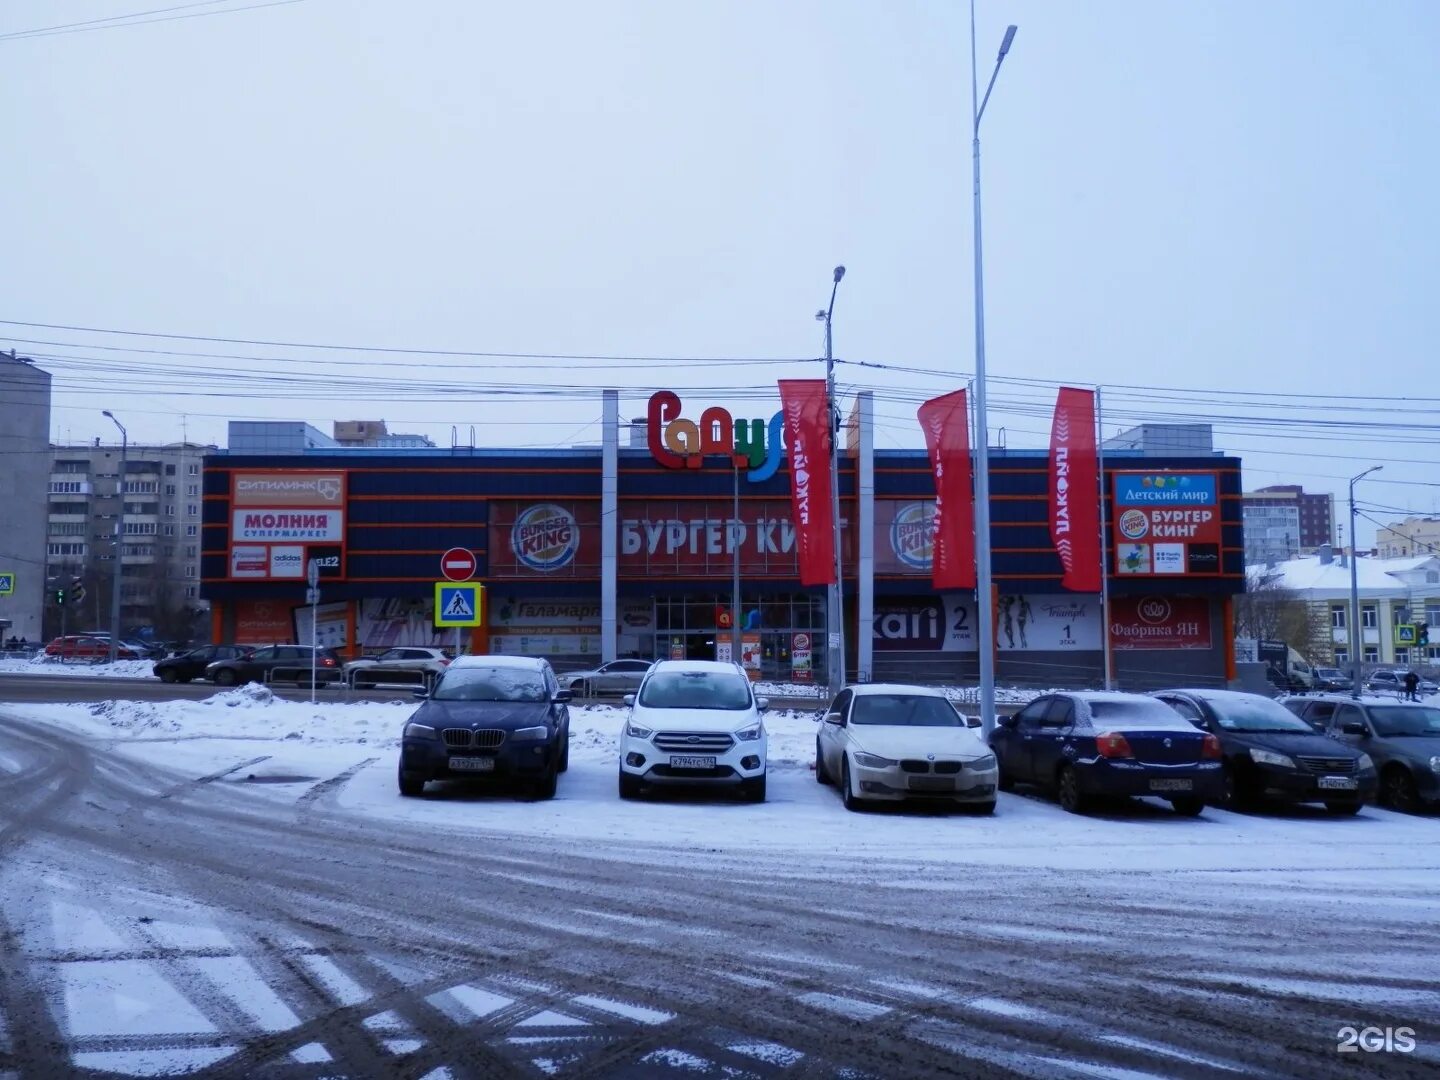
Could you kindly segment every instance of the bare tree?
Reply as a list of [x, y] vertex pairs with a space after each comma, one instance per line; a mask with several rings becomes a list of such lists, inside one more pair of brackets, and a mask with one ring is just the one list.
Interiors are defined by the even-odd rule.
[[1235, 607], [1236, 635], [1245, 638], [1281, 640], [1308, 652], [1313, 648], [1313, 630], [1309, 607], [1300, 594], [1284, 585], [1282, 575], [1272, 571], [1257, 570], [1250, 573], [1246, 593], [1236, 598]]

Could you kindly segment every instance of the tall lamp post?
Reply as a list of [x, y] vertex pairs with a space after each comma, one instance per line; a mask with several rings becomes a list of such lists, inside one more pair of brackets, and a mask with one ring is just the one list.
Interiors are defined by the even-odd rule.
[[983, 100], [978, 94], [978, 70], [976, 56], [974, 0], [971, 0], [973, 215], [974, 219], [975, 399], [977, 423], [975, 485], [975, 508], [980, 714], [983, 735], [988, 738], [995, 725], [995, 684], [994, 627], [989, 488], [987, 390], [984, 325], [980, 150], [980, 122], [1003, 61], [1010, 48], [1017, 30], [1015, 25], [1007, 26]]
[[1361, 654], [1363, 646], [1363, 633], [1361, 626], [1358, 585], [1358, 545], [1356, 539], [1355, 484], [1373, 472], [1383, 469], [1383, 465], [1376, 465], [1349, 480], [1349, 512], [1351, 551], [1350, 567], [1351, 589], [1350, 631], [1349, 640], [1351, 652], [1352, 682], [1351, 697], [1358, 700], [1361, 690]]
[[837, 408], [834, 371], [832, 329], [833, 313], [838, 286], [845, 273], [845, 266], [834, 267], [831, 297], [827, 308], [817, 312], [816, 319], [824, 322], [827, 396], [827, 408], [830, 430], [830, 462], [831, 510], [833, 525], [833, 557], [835, 583], [828, 589], [827, 618], [827, 668], [829, 685], [832, 696], [843, 690], [845, 679], [843, 621], [843, 573], [839, 486]]
[[126, 496], [125, 488], [128, 451], [128, 434], [126, 429], [110, 410], [104, 410], [103, 415], [112, 420], [122, 435], [122, 452], [117, 487], [120, 506], [116, 524], [112, 558], [114, 559], [112, 590], [109, 660], [112, 664], [116, 662], [120, 634], [122, 566]]

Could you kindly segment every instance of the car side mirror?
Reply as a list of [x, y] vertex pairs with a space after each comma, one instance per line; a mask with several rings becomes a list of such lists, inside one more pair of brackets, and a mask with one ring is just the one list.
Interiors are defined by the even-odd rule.
[[625, 706], [633, 707], [635, 703], [636, 697], [634, 694], [625, 694], [622, 700]]
[[757, 711], [764, 711], [768, 709], [770, 704], [768, 697], [757, 697], [755, 701]]
[[979, 716], [967, 716], [964, 717], [967, 728], [979, 728], [983, 726]]
[[1366, 726], [1360, 722], [1348, 722], [1343, 724], [1341, 728], [1342, 734], [1362, 736], [1368, 736], [1369, 732]]
[[1009, 729], [1015, 727], [1018, 722], [1018, 714], [1009, 714], [1011, 715], [997, 717], [996, 726]]
[[428, 688], [420, 687], [422, 688], [417, 688], [412, 691], [414, 697], [418, 699], [427, 699], [430, 695]]
[[569, 689], [560, 689], [554, 693], [552, 699], [554, 703], [565, 703], [571, 701], [573, 696]]
[[839, 712], [829, 712], [824, 717], [824, 723], [833, 724], [838, 726], [843, 725], [843, 715]]

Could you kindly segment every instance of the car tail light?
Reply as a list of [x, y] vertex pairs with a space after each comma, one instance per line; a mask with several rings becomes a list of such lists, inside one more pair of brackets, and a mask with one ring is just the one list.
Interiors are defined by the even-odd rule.
[[321, 660], [322, 666], [331, 667], [335, 667], [336, 661], [332, 658], [326, 657]]
[[1202, 746], [1202, 758], [1219, 760], [1223, 757], [1221, 744], [1217, 736], [1208, 733], [1204, 735]]
[[447, 658], [443, 658], [438, 661], [443, 666], [447, 666], [451, 661]]
[[1097, 749], [1100, 756], [1106, 758], [1130, 758], [1134, 756], [1128, 741], [1123, 734], [1112, 732], [1101, 733], [1096, 738]]

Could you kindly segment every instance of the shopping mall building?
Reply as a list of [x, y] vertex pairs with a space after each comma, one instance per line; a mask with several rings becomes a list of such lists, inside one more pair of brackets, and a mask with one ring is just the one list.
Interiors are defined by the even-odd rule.
[[[212, 603], [214, 640], [259, 644], [318, 641], [355, 655], [400, 644], [453, 645], [457, 633], [433, 625], [442, 554], [456, 548], [471, 552], [486, 602], [466, 649], [548, 657], [559, 671], [625, 656], [710, 658], [730, 653], [733, 573], [740, 569], [742, 655], [765, 678], [826, 680], [825, 589], [799, 583], [787, 466], [780, 448], [780, 415], [742, 420], [699, 400], [683, 400], [680, 419], [621, 421], [618, 394], [606, 391], [601, 446], [546, 450], [408, 445], [342, 446], [304, 423], [233, 423], [228, 448], [205, 458], [202, 596]], [[1244, 590], [1240, 460], [1210, 451], [1207, 441], [1144, 438], [1148, 425], [1104, 453], [1111, 640], [1117, 684], [1124, 689], [1190, 683], [1222, 684], [1234, 674], [1232, 597]], [[937, 592], [931, 585], [932, 472], [925, 450], [875, 450], [870, 396], [861, 394], [845, 431], [840, 477], [847, 669], [850, 678], [973, 681], [977, 668], [976, 603], [972, 592]], [[1099, 685], [1103, 660], [1101, 597], [1065, 591], [1048, 524], [1048, 453], [989, 449], [998, 682], [1002, 685], [1057, 686]], [[1163, 500], [1179, 490], [1188, 512], [1169, 518], [1134, 499]], [[306, 604], [306, 571], [313, 559], [321, 571], [318, 603]], [[713, 452], [733, 442], [739, 454]]]

